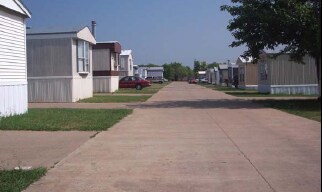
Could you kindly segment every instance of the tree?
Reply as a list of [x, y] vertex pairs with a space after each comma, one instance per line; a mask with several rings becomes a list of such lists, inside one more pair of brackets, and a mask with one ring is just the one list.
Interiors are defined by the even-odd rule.
[[190, 67], [186, 67], [184, 66], [180, 63], [176, 62], [172, 62], [172, 63], [163, 65], [164, 69], [164, 77], [170, 80], [179, 81], [179, 80], [183, 80], [184, 78], [188, 78], [193, 76], [193, 72]]
[[215, 62], [212, 63], [207, 65], [208, 70], [210, 68], [219, 67], [219, 63]]
[[163, 65], [164, 69], [164, 76], [166, 79], [173, 80], [174, 78], [174, 76], [175, 72], [173, 67], [171, 67], [171, 64], [165, 64]]
[[235, 5], [230, 6], [226, 5], [221, 6], [221, 11], [227, 11], [234, 17], [230, 22], [227, 28], [235, 38], [235, 41], [229, 46], [234, 47], [245, 45], [249, 48], [243, 55], [244, 57], [253, 56], [255, 63], [259, 58], [261, 52], [266, 49], [274, 50], [278, 45], [282, 45], [285, 47], [277, 54], [289, 53], [292, 60], [299, 62], [303, 62], [303, 57], [307, 54], [316, 59], [317, 73], [319, 84], [319, 90], [321, 94], [321, 6], [321, 0], [231, 0]]
[[193, 71], [196, 77], [197, 75], [198, 77], [198, 73], [199, 71], [203, 71], [207, 70], [207, 63], [205, 61], [201, 61], [195, 60], [194, 63], [194, 67]]
[[150, 64], [143, 65], [139, 65], [139, 67], [160, 67], [160, 65], [149, 63]]

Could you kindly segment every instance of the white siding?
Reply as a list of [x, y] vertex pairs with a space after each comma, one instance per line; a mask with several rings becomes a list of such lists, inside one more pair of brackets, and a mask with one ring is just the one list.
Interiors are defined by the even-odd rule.
[[0, 85], [0, 117], [3, 116], [8, 116], [22, 114], [26, 112], [27, 112], [28, 105], [27, 98], [27, 85], [25, 84], [22, 84], [18, 85]]
[[22, 114], [26, 112], [28, 108], [27, 80], [26, 69], [26, 46], [25, 23], [25, 18], [15, 15], [10, 12], [6, 12], [4, 9], [0, 9], [0, 116], [6, 116]]
[[0, 10], [0, 82], [26, 81], [26, 52], [25, 31], [25, 26], [24, 19], [20, 17], [16, 16]]
[[73, 96], [72, 101], [75, 102], [79, 101], [79, 100], [88, 98], [93, 97], [93, 81], [92, 76], [89, 78], [80, 78], [82, 77], [75, 78], [74, 76], [73, 81]]
[[72, 77], [43, 77], [39, 78], [28, 78], [28, 98], [29, 102], [72, 102]]
[[117, 76], [105, 76], [103, 77], [93, 77], [93, 85], [94, 93], [112, 93], [118, 90], [119, 88], [119, 77]]

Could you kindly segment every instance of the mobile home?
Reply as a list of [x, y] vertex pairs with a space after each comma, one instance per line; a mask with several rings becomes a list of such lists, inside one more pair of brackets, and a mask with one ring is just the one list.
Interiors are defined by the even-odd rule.
[[20, 114], [27, 112], [28, 106], [27, 81], [27, 70], [26, 47], [26, 19], [31, 17], [31, 14], [25, 6], [18, 0], [2, 0], [0, 3], [0, 116], [8, 116]]
[[273, 57], [273, 54], [263, 53], [259, 62], [258, 72], [259, 78], [259, 84], [258, 86], [259, 92], [265, 93], [280, 94], [299, 94], [312, 95], [319, 94], [318, 82], [317, 73], [317, 68], [315, 64], [315, 59], [311, 57], [307, 56], [304, 57], [304, 64], [295, 62], [290, 60], [290, 56], [287, 54], [281, 55], [276, 58]]
[[129, 76], [134, 76], [133, 61], [133, 59], [132, 50], [122, 50], [121, 54], [120, 55], [120, 77]]
[[258, 88], [258, 67], [257, 63], [253, 63], [253, 59], [251, 58], [247, 58], [239, 57], [237, 60], [236, 64], [239, 66], [239, 88], [242, 89], [253, 89], [257, 90]]
[[93, 46], [93, 84], [95, 93], [110, 93], [114, 92], [119, 89], [119, 65], [121, 50], [121, 44], [115, 41], [110, 42], [100, 42]]
[[66, 30], [28, 30], [27, 35], [27, 51], [28, 73], [28, 94], [29, 102], [76, 102], [81, 99], [88, 98], [93, 96], [92, 60], [92, 46], [96, 44], [96, 41], [88, 27], [84, 27]]

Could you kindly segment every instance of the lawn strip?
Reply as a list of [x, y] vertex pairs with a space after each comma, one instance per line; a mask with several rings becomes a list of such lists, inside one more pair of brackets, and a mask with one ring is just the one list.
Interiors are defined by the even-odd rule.
[[317, 97], [317, 95], [311, 95], [295, 94], [271, 94], [267, 93], [251, 92], [246, 91], [242, 92], [224, 92], [227, 94], [238, 97], [313, 97]]
[[0, 170], [0, 191], [13, 192], [19, 192], [27, 188], [29, 185], [38, 180], [43, 176], [45, 175], [47, 170], [44, 168], [35, 168], [37, 169], [29, 170]]
[[128, 115], [132, 113], [133, 110], [129, 109], [29, 109], [28, 113], [21, 115], [9, 117], [4, 118], [0, 119], [0, 130], [19, 130], [42, 131], [102, 131], [106, 130], [111, 127], [122, 119]]
[[320, 122], [321, 122], [321, 101], [320, 101], [312, 99], [310, 100], [268, 100], [252, 101], [256, 103], [262, 104], [266, 107], [268, 107], [276, 109], [281, 110], [288, 113], [303, 117]]

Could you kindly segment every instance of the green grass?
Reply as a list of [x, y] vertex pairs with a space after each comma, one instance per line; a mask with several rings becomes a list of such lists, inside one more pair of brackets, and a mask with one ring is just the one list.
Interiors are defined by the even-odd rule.
[[3, 192], [19, 192], [23, 190], [29, 186], [29, 185], [38, 180], [43, 176], [44, 176], [46, 172], [46, 168], [39, 168], [35, 169], [26, 171], [20, 170], [1, 170], [0, 173], [0, 191]]
[[263, 106], [278, 109], [288, 113], [303, 117], [320, 122], [321, 122], [321, 101], [315, 100], [262, 100], [253, 102], [258, 103], [265, 105]]
[[73, 130], [82, 131], [101, 131], [106, 130], [111, 127], [122, 119], [128, 115], [132, 113], [133, 110], [127, 109], [29, 109], [28, 113], [23, 115], [8, 117], [0, 119], [0, 130], [19, 130], [42, 131], [75, 131]]
[[151, 96], [134, 96], [116, 95], [95, 95], [94, 97], [86, 99], [79, 101], [81, 103], [127, 103], [140, 102], [144, 102], [148, 100]]
[[238, 97], [317, 97], [317, 95], [308, 95], [296, 94], [292, 95], [284, 94], [272, 94], [266, 93], [252, 92], [246, 91], [243, 91], [239, 92], [224, 92], [227, 94]]
[[198, 84], [204, 87], [219, 91], [228, 92], [246, 92], [253, 93], [257, 91], [254, 90], [248, 90], [238, 89], [231, 87], [217, 85], [205, 84]]
[[149, 87], [147, 87], [141, 90], [132, 89], [124, 88], [120, 88], [117, 92], [116, 90], [115, 94], [154, 94], [156, 93], [164, 87], [170, 84], [169, 82], [166, 82], [162, 84], [153, 84]]

